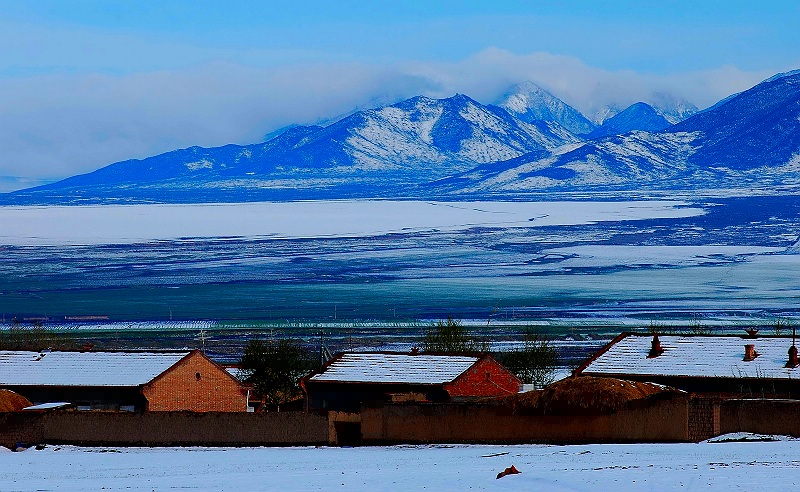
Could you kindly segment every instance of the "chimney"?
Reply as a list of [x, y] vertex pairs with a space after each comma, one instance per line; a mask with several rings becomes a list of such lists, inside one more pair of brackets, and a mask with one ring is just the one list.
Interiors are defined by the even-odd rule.
[[651, 348], [648, 354], [648, 358], [654, 358], [660, 356], [664, 351], [661, 345], [657, 334], [653, 334], [653, 339], [651, 343]]
[[757, 334], [760, 330], [756, 328], [747, 328], [749, 329], [745, 329], [747, 336], [744, 337], [746, 338], [757, 338]]
[[752, 344], [746, 344], [745, 347], [745, 351], [743, 361], [751, 361], [753, 360], [760, 355], [756, 350], [755, 352], [754, 345]]
[[785, 367], [788, 368], [792, 368], [797, 367], [800, 363], [798, 359], [798, 350], [796, 346], [792, 345], [788, 351], [788, 361]]

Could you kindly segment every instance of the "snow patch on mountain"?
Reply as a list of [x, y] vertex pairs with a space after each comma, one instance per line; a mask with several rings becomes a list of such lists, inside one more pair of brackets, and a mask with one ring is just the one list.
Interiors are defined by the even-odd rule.
[[191, 171], [195, 171], [203, 169], [213, 169], [213, 162], [208, 159], [203, 159], [193, 162], [189, 162], [185, 164], [186, 168]]
[[598, 140], [578, 146], [564, 147], [562, 152], [545, 157], [531, 160], [501, 171], [495, 174], [473, 182], [463, 189], [468, 192], [502, 192], [539, 191], [551, 189], [582, 188], [593, 186], [609, 187], [635, 183], [643, 184], [657, 182], [687, 173], [689, 169], [687, 160], [698, 148], [697, 141], [702, 134], [698, 132], [691, 133], [687, 132], [664, 134], [635, 131], [624, 135]]

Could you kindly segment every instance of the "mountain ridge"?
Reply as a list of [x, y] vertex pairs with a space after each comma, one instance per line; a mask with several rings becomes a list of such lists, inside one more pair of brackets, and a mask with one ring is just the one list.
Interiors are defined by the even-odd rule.
[[[496, 104], [484, 105], [461, 93], [441, 100], [419, 95], [394, 104], [353, 113], [327, 126], [293, 126], [268, 141], [247, 145], [227, 145], [215, 148], [189, 147], [138, 160], [126, 160], [54, 183], [0, 195], [0, 204], [150, 201], [162, 202], [240, 200], [272, 200], [363, 197], [460, 198], [482, 194], [513, 196], [534, 192], [657, 189], [663, 190], [721, 186], [742, 187], [800, 184], [800, 71], [771, 78], [673, 125], [657, 108], [645, 103], [636, 103], [587, 134], [577, 135], [564, 126], [589, 119], [572, 118], [578, 112], [531, 82], [516, 85]], [[675, 99], [671, 104], [675, 111], [693, 112], [689, 106]], [[514, 94], [528, 94], [528, 98], [514, 98]], [[542, 105], [530, 105], [538, 97]]]

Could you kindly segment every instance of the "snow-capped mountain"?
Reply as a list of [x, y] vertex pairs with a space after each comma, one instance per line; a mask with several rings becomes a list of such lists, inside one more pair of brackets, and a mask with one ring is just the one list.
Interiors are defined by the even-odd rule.
[[580, 135], [588, 133], [595, 129], [595, 125], [582, 114], [561, 100], [532, 82], [528, 81], [511, 87], [496, 104], [518, 118], [529, 123], [541, 122], [556, 123], [573, 134]]
[[624, 109], [619, 104], [613, 103], [614, 104], [596, 105], [591, 106], [586, 113], [589, 120], [597, 127], [598, 127], [607, 120], [614, 116]]
[[577, 140], [573, 135], [557, 126], [552, 131], [547, 124], [522, 122], [500, 107], [483, 105], [461, 94], [439, 100], [419, 96], [390, 106], [354, 113], [328, 126], [296, 126], [264, 143], [243, 146], [231, 145], [210, 149], [192, 147], [141, 160], [131, 160], [110, 165], [88, 174], [77, 176], [39, 188], [17, 192], [15, 196], [55, 196], [79, 198], [91, 196], [136, 197], [151, 200], [183, 199], [192, 193], [204, 196], [217, 192], [227, 196], [236, 194], [283, 197], [292, 193], [304, 196], [331, 195], [359, 196], [411, 192], [414, 186], [467, 170], [482, 164], [506, 160], [528, 153], [545, 151]]
[[702, 135], [697, 138], [698, 151], [690, 157], [690, 162], [697, 166], [721, 172], [734, 171], [762, 171], [768, 174], [787, 165], [797, 166], [800, 162], [800, 72], [792, 75], [770, 80], [741, 93], [714, 109], [700, 113], [670, 128], [665, 132], [698, 132]]
[[746, 188], [752, 186], [768, 187], [777, 185], [800, 184], [800, 73], [766, 81], [710, 109], [690, 117], [682, 122], [657, 132], [638, 131], [599, 139], [543, 156], [539, 153], [519, 157], [510, 162], [484, 166], [481, 175], [466, 173], [459, 176], [461, 193], [515, 193], [529, 191], [578, 189], [679, 189], [727, 187]]
[[648, 100], [649, 105], [655, 109], [655, 111], [671, 124], [676, 124], [695, 114], [699, 111], [695, 105], [685, 99], [676, 97], [667, 93], [659, 92], [653, 94]]
[[[655, 92], [642, 100], [650, 106], [660, 115], [671, 124], [675, 124], [698, 112], [698, 108], [693, 104], [685, 99], [677, 97], [667, 93], [661, 92]], [[600, 126], [604, 123], [624, 110], [626, 108], [616, 103], [592, 106], [587, 112], [587, 116], [595, 125]]]
[[481, 104], [462, 94], [440, 100], [419, 96], [391, 105], [353, 113], [327, 126], [294, 126], [263, 143], [212, 148], [191, 147], [144, 159], [119, 162], [90, 173], [40, 187], [0, 195], [0, 203], [65, 203], [126, 201], [195, 202], [376, 197], [463, 197], [489, 194], [501, 197], [531, 192], [642, 189], [666, 190], [708, 188], [768, 189], [784, 185], [800, 185], [800, 71], [768, 79], [672, 126], [665, 115], [668, 108], [677, 119], [694, 108], [669, 97], [661, 109], [638, 102], [610, 119], [587, 140], [566, 129], [586, 128], [586, 119], [564, 103], [531, 84], [521, 84], [501, 102], [505, 107]]
[[603, 122], [603, 124], [598, 128], [586, 135], [586, 139], [595, 139], [615, 135], [625, 134], [636, 130], [653, 132], [662, 130], [672, 125], [671, 123], [651, 106], [643, 102], [639, 102], [630, 106], [621, 112]]

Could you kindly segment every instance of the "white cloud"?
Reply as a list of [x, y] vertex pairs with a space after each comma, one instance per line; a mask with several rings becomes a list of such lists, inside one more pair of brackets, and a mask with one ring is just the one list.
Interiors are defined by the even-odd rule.
[[588, 111], [595, 106], [616, 102], [623, 106], [648, 97], [655, 91], [674, 93], [704, 107], [731, 93], [743, 90], [772, 74], [768, 72], [749, 72], [730, 67], [661, 76], [624, 71], [608, 71], [589, 66], [575, 58], [544, 53], [516, 54], [491, 47], [456, 63], [408, 62], [387, 64], [367, 63], [313, 63], [276, 66], [268, 68], [218, 62], [177, 69], [114, 75], [89, 74], [20, 76], [0, 80], [0, 161], [0, 176], [20, 176], [33, 179], [58, 178], [90, 171], [114, 161], [143, 157], [191, 145], [210, 146], [258, 141], [263, 134], [291, 123], [309, 124], [343, 115], [355, 108], [365, 108], [421, 94], [442, 98], [459, 91], [486, 103], [494, 101], [509, 85], [525, 80], [537, 82], [580, 110]]

